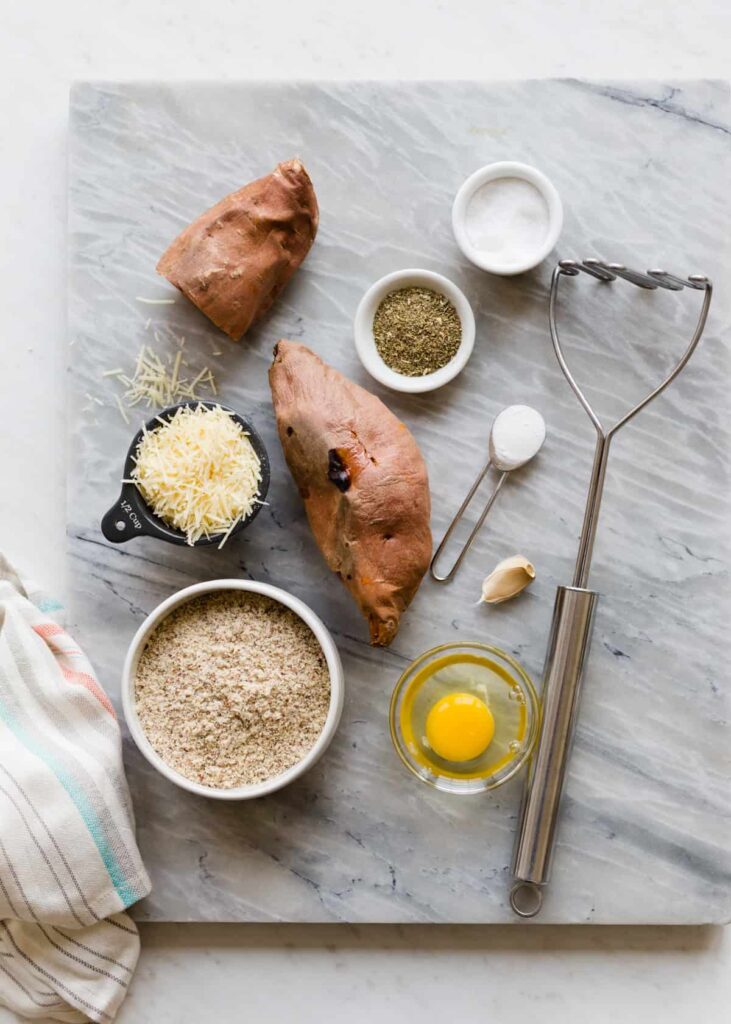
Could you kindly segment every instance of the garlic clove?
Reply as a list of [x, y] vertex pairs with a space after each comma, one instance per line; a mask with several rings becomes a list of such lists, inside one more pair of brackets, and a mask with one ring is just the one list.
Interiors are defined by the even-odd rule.
[[495, 568], [484, 580], [482, 586], [481, 601], [486, 603], [495, 604], [511, 599], [532, 583], [536, 575], [534, 567], [523, 555], [516, 555], [503, 560]]

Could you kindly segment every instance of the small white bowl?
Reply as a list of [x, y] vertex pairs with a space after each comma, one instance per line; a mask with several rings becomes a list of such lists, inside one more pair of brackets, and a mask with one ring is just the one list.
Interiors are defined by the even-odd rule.
[[[356, 351], [364, 367], [377, 380], [384, 385], [395, 390], [408, 393], [423, 393], [441, 387], [459, 374], [467, 362], [473, 350], [475, 337], [475, 320], [470, 304], [461, 290], [444, 276], [427, 270], [417, 269], [406, 269], [386, 275], [370, 287], [363, 296], [356, 312], [354, 327]], [[422, 287], [431, 289], [445, 296], [455, 308], [461, 322], [462, 336], [458, 350], [449, 362], [433, 373], [414, 377], [399, 373], [388, 366], [378, 353], [373, 333], [373, 320], [379, 305], [388, 294], [407, 287]]]
[[[453, 232], [458, 245], [463, 253], [473, 264], [493, 274], [506, 276], [519, 274], [534, 268], [544, 260], [555, 246], [561, 233], [563, 222], [563, 207], [558, 191], [546, 176], [535, 168], [519, 162], [505, 161], [487, 165], [474, 172], [463, 184], [455, 197], [452, 213]], [[466, 229], [466, 214], [469, 203], [476, 190], [486, 183], [501, 178], [518, 178], [531, 184], [541, 195], [546, 203], [548, 215], [548, 225], [545, 237], [540, 245], [522, 260], [509, 262], [501, 260], [476, 248], [471, 242]]]
[[[131, 734], [139, 750], [152, 766], [168, 779], [180, 787], [201, 796], [228, 801], [251, 799], [271, 794], [298, 778], [316, 763], [332, 741], [341, 717], [344, 697], [343, 670], [338, 651], [330, 634], [321, 620], [304, 602], [283, 590], [267, 584], [237, 579], [223, 579], [196, 584], [176, 592], [154, 609], [140, 626], [131, 643], [124, 664], [122, 678], [122, 701], [125, 718]], [[239, 590], [263, 595], [290, 608], [309, 626], [319, 643], [325, 657], [330, 677], [330, 705], [324, 726], [316, 742], [303, 759], [285, 772], [259, 783], [224, 789], [205, 786], [187, 778], [166, 763], [152, 746], [138, 718], [135, 703], [135, 678], [138, 664], [148, 638], [164, 618], [183, 603], [203, 594], [229, 590]]]

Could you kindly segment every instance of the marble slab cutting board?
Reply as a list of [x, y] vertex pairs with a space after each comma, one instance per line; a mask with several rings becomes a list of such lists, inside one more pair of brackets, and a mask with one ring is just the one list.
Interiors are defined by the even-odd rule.
[[[465, 83], [79, 83], [72, 91], [70, 125], [68, 553], [71, 621], [115, 701], [125, 648], [144, 616], [172, 591], [202, 579], [243, 576], [286, 587], [312, 605], [331, 630], [344, 657], [347, 702], [337, 739], [314, 771], [272, 798], [229, 806], [179, 791], [147, 765], [127, 736], [125, 754], [141, 845], [155, 888], [135, 913], [147, 920], [419, 922], [511, 922], [506, 893], [522, 780], [490, 794], [462, 799], [432, 791], [407, 774], [391, 749], [386, 716], [391, 689], [407, 662], [435, 642], [478, 638], [507, 648], [539, 681], [556, 585], [570, 581], [592, 457], [594, 432], [559, 373], [547, 333], [547, 287], [555, 257], [599, 255], [638, 266], [710, 274], [720, 285], [702, 346], [679, 382], [619, 437], [612, 457], [591, 582], [601, 594], [554, 870], [540, 922], [719, 922], [730, 917], [729, 672], [728, 279], [729, 95], [722, 83], [535, 81], [510, 84]], [[277, 441], [266, 377], [273, 343], [282, 336], [304, 341], [336, 367], [380, 395], [413, 430], [430, 467], [435, 535], [439, 537], [484, 459], [491, 420], [505, 404], [528, 403], [543, 411], [549, 438], [538, 459], [510, 480], [456, 582], [445, 588], [425, 580], [390, 650], [370, 649], [365, 624], [316, 550]], [[143, 342], [164, 354], [176, 351], [178, 336], [193, 367], [211, 366], [223, 401], [252, 417], [272, 456], [270, 503], [251, 528], [222, 550], [183, 550], [149, 539], [114, 547], [100, 536], [99, 518], [117, 495], [124, 455], [136, 425], [125, 425], [114, 402], [118, 386], [103, 371], [132, 365]], [[305, 160], [321, 202], [321, 225], [315, 247], [273, 311], [240, 345], [232, 344], [154, 272], [156, 260], [179, 229], [221, 196], [295, 154]], [[476, 312], [476, 352], [460, 378], [439, 392], [411, 398], [386, 391], [369, 379], [353, 352], [352, 319], [363, 290], [383, 273], [417, 265], [446, 273], [464, 289]], [[698, 294], [646, 293], [620, 282], [610, 288], [583, 279], [565, 282], [560, 313], [576, 373], [607, 417], [630, 404], [658, 379], [685, 346], [697, 314]], [[491, 277], [466, 264], [452, 238], [449, 210], [458, 185], [477, 166], [500, 159], [519, 159], [544, 169], [564, 197], [566, 225], [556, 254], [535, 272], [516, 278]], [[539, 578], [521, 598], [496, 609], [476, 605], [481, 578], [501, 558], [521, 551], [535, 562]], [[172, 306], [139, 302], [164, 297]]]

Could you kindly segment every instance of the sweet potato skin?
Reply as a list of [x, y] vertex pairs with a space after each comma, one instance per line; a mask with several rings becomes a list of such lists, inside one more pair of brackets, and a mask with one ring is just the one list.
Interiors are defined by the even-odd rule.
[[253, 323], [266, 312], [307, 255], [315, 238], [319, 221], [318, 203], [310, 178], [299, 159], [279, 164], [273, 172], [228, 195], [198, 217], [174, 240], [160, 259], [156, 269], [195, 304], [215, 325], [237, 342]]
[[330, 568], [340, 577], [369, 623], [371, 644], [387, 646], [397, 633], [400, 617], [411, 601], [429, 565], [432, 547], [430, 527], [430, 498], [426, 466], [411, 432], [380, 400], [333, 369], [303, 345], [282, 339], [277, 343], [270, 381], [279, 435], [287, 463], [304, 501], [310, 528]]

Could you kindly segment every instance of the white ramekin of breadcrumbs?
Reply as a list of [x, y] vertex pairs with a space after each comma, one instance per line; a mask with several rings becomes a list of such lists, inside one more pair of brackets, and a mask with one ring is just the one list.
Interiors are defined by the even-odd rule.
[[267, 584], [235, 579], [199, 583], [173, 594], [148, 616], [132, 640], [123, 669], [122, 688], [123, 709], [131, 735], [147, 760], [174, 784], [200, 795], [223, 800], [249, 799], [272, 793], [299, 777], [315, 763], [329, 745], [338, 726], [343, 704], [343, 672], [337, 648], [322, 621], [299, 598]]

